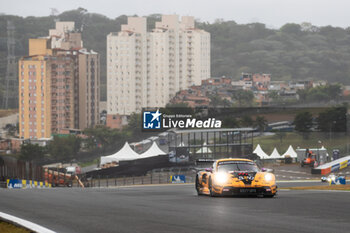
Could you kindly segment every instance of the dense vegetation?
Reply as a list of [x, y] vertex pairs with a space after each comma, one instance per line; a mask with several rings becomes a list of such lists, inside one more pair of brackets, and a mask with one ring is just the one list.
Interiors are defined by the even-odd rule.
[[[350, 28], [345, 29], [331, 26], [319, 27], [306, 23], [300, 25], [291, 23], [283, 26], [279, 29], [268, 29], [264, 24], [256, 23], [241, 25], [233, 21], [217, 21], [213, 23], [197, 22], [197, 26], [211, 33], [211, 68], [212, 76], [228, 76], [238, 78], [242, 72], [271, 73], [273, 80], [313, 79], [350, 84]], [[64, 12], [58, 16], [36, 17], [25, 17], [0, 15], [0, 78], [3, 79], [5, 75], [7, 47], [6, 42], [6, 20], [12, 20], [16, 28], [16, 55], [19, 57], [28, 54], [28, 39], [48, 35], [48, 30], [54, 27], [55, 20], [68, 21], [75, 21], [77, 30], [83, 28], [83, 34], [84, 46], [101, 54], [101, 98], [106, 99], [106, 36], [111, 32], [120, 31], [121, 25], [127, 23], [127, 16], [123, 15], [113, 19], [99, 14], [89, 13], [84, 9], [80, 9]], [[160, 19], [160, 15], [155, 14], [148, 17], [148, 26], [150, 31], [154, 26], [154, 22]]]

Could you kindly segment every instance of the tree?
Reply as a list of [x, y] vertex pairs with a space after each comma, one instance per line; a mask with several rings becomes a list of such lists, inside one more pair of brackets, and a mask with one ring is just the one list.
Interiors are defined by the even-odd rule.
[[299, 97], [299, 101], [306, 101], [307, 97], [307, 90], [303, 89], [299, 89], [298, 91], [297, 89], [297, 94]]
[[210, 106], [216, 107], [221, 106], [223, 105], [223, 101], [221, 97], [217, 95], [212, 95], [208, 98], [210, 98]]
[[246, 115], [242, 117], [240, 121], [242, 126], [247, 127], [252, 127], [254, 123], [254, 122], [250, 116]]
[[268, 97], [272, 99], [272, 100], [276, 102], [281, 99], [280, 98], [278, 91], [271, 91], [268, 93]]
[[238, 90], [234, 92], [233, 93], [233, 99], [237, 101], [239, 107], [251, 107], [253, 105], [254, 95], [252, 91], [244, 90]]
[[301, 133], [302, 134], [304, 139], [307, 139], [313, 125], [313, 117], [311, 113], [309, 112], [301, 112], [296, 115], [294, 119], [295, 130]]
[[235, 118], [230, 116], [226, 116], [228, 117], [223, 118], [223, 123], [222, 127], [227, 128], [236, 128], [240, 126], [240, 122]]
[[347, 107], [345, 106], [340, 106], [338, 107], [334, 107], [326, 110], [326, 111], [319, 113], [319, 114], [317, 118], [318, 129], [322, 131], [323, 132], [346, 132], [347, 130], [347, 115], [346, 117], [347, 111]]
[[165, 108], [161, 108], [160, 111], [161, 112], [165, 114], [169, 114], [170, 115], [175, 114], [192, 115], [194, 114], [194, 109], [189, 106], [188, 103], [175, 103], [173, 104], [167, 104]]
[[319, 32], [319, 28], [316, 26], [315, 26], [308, 22], [304, 22], [299, 26], [301, 26], [301, 30], [303, 31], [310, 32], [316, 33], [314, 32]]
[[127, 127], [126, 127], [125, 131], [129, 131], [130, 132], [132, 137], [138, 137], [136, 136], [140, 135], [142, 128], [142, 119], [141, 114], [133, 113], [134, 114], [130, 115]]
[[7, 130], [7, 134], [12, 137], [14, 137], [16, 133], [17, 133], [19, 128], [19, 124], [18, 123], [16, 125], [10, 124], [8, 124], [5, 126], [5, 130]]
[[329, 99], [329, 100], [333, 100], [338, 101], [342, 94], [342, 88], [340, 84], [332, 84], [330, 85], [326, 85], [326, 91], [328, 95]]
[[292, 34], [299, 35], [302, 30], [301, 31], [301, 26], [298, 24], [292, 23], [288, 23], [284, 25], [283, 25], [280, 30], [283, 32], [290, 34]]
[[49, 152], [52, 158], [57, 160], [70, 161], [76, 156], [80, 149], [81, 139], [73, 135], [68, 135], [70, 136], [64, 137], [54, 136], [53, 141], [49, 143], [48, 149], [49, 147]]
[[46, 147], [42, 147], [36, 144], [32, 144], [30, 143], [28, 144], [22, 144], [21, 147], [20, 155], [20, 159], [28, 161], [38, 161], [43, 159], [46, 152]]
[[[89, 148], [93, 148], [95, 147], [102, 146], [102, 147], [107, 145], [114, 144], [119, 141], [124, 141], [126, 138], [128, 133], [125, 130], [124, 132], [120, 130], [116, 129], [112, 129], [108, 127], [100, 125], [99, 125], [92, 128], [88, 128], [83, 131], [84, 134], [88, 136], [88, 139], [85, 139], [85, 141], [88, 145]], [[132, 126], [128, 127], [131, 129], [137, 127], [136, 122], [135, 124], [134, 119], [132, 119], [130, 124], [132, 124]], [[139, 117], [141, 117], [140, 114]]]
[[254, 123], [254, 126], [258, 128], [257, 129], [261, 132], [263, 132], [266, 128], [268, 126], [266, 118], [262, 116], [257, 116]]
[[100, 144], [100, 145], [104, 145], [108, 143], [109, 128], [108, 128], [104, 126], [97, 126], [93, 128], [87, 128], [83, 130], [83, 134], [88, 136], [88, 139], [85, 140], [86, 143], [88, 143], [88, 147], [92, 148], [95, 147]]
[[311, 129], [313, 125], [313, 117], [311, 113], [306, 111], [307, 112], [303, 112], [299, 113], [295, 116], [293, 124], [295, 125], [295, 130], [301, 132], [310, 132]]

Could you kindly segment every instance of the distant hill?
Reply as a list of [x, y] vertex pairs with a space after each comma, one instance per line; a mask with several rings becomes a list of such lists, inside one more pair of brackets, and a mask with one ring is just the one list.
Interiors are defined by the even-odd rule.
[[[326, 80], [350, 85], [350, 28], [345, 29], [331, 26], [319, 27], [306, 23], [300, 25], [291, 23], [283, 26], [279, 29], [268, 29], [264, 24], [256, 23], [242, 25], [231, 21], [218, 21], [211, 23], [197, 22], [197, 26], [211, 33], [211, 70], [212, 76], [224, 76], [238, 78], [242, 72], [263, 73], [272, 73], [272, 80], [292, 80], [303, 79]], [[0, 77], [3, 81], [5, 74], [7, 49], [6, 44], [6, 20], [12, 20], [16, 28], [16, 53], [18, 57], [28, 54], [28, 39], [48, 35], [48, 30], [54, 27], [54, 23], [57, 18], [62, 21], [75, 21], [77, 28], [83, 28], [83, 35], [84, 47], [95, 50], [101, 54], [101, 98], [106, 99], [106, 37], [108, 33], [120, 31], [121, 25], [127, 23], [127, 16], [123, 15], [113, 19], [99, 14], [89, 13], [84, 9], [80, 9], [64, 12], [56, 17], [52, 16], [42, 17], [24, 17], [5, 15], [0, 15]], [[154, 22], [160, 19], [160, 14], [148, 15], [148, 25], [150, 29], [154, 26]], [[0, 85], [0, 91], [4, 88]]]

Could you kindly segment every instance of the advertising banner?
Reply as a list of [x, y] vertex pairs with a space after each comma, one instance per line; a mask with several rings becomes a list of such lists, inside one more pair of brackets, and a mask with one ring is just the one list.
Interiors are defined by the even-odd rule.
[[170, 179], [171, 183], [186, 183], [186, 176], [184, 175], [172, 175], [174, 176], [170, 176]]
[[14, 189], [21, 189], [23, 185], [22, 184], [22, 180], [16, 179], [8, 179], [7, 182], [7, 188]]

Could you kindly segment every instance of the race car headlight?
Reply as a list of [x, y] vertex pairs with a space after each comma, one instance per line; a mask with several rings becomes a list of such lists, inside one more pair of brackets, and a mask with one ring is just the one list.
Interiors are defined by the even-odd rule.
[[266, 175], [265, 173], [264, 179], [265, 177], [265, 181], [269, 182], [273, 180], [273, 175], [269, 173], [267, 173]]
[[215, 179], [216, 183], [221, 184], [223, 184], [227, 182], [228, 180], [228, 175], [224, 173], [218, 173], [217, 175], [216, 173]]

